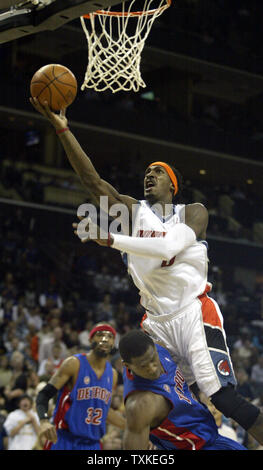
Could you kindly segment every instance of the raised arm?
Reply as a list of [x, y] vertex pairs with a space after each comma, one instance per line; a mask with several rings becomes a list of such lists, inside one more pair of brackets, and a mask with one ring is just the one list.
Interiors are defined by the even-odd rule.
[[30, 98], [30, 102], [36, 110], [49, 120], [55, 129], [71, 165], [76, 173], [79, 177], [88, 194], [89, 199], [93, 204], [98, 205], [100, 196], [108, 196], [109, 209], [113, 204], [122, 203], [126, 205], [131, 212], [132, 204], [137, 203], [136, 199], [126, 195], [122, 195], [111, 185], [102, 179], [96, 170], [90, 159], [84, 151], [77, 140], [68, 127], [68, 121], [65, 114], [65, 110], [63, 110], [58, 114], [52, 112], [46, 103], [43, 107], [36, 98]]

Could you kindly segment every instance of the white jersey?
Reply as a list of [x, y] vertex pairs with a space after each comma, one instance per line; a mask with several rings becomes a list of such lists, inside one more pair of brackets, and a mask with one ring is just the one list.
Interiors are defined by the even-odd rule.
[[[193, 300], [204, 292], [206, 287], [208, 266], [207, 245], [205, 241], [195, 241], [191, 246], [185, 249], [169, 261], [161, 261], [155, 258], [147, 258], [136, 255], [128, 254], [127, 257], [128, 271], [139, 291], [142, 306], [150, 313], [154, 315], [162, 315], [175, 312], [190, 304]], [[164, 220], [158, 214], [154, 212], [146, 201], [141, 201], [134, 219], [132, 237], [156, 237], [164, 236], [176, 223], [185, 223], [185, 205], [178, 205], [174, 206], [174, 213]]]

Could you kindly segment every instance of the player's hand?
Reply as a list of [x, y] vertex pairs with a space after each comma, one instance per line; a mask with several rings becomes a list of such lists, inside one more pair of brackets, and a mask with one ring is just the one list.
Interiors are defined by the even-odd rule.
[[[74, 234], [79, 237], [79, 238], [83, 244], [89, 241], [93, 241], [102, 246], [109, 246], [108, 233], [100, 229], [89, 217], [87, 218], [79, 217], [81, 223], [73, 223], [72, 225], [74, 230]], [[111, 237], [110, 243], [114, 241]]]
[[148, 446], [148, 450], [157, 450], [158, 448], [150, 441], [149, 440]]
[[38, 100], [38, 99], [34, 97], [34, 98], [30, 97], [30, 101], [32, 105], [35, 109], [37, 111], [49, 120], [57, 130], [63, 128], [67, 127], [68, 123], [68, 121], [66, 117], [66, 112], [65, 108], [61, 110], [59, 114], [56, 113], [51, 110], [47, 102], [44, 102], [43, 106]]
[[44, 438], [54, 443], [58, 442], [57, 441], [57, 434], [55, 426], [50, 423], [49, 421], [45, 420], [40, 423], [40, 427], [38, 435], [41, 442], [43, 439]]

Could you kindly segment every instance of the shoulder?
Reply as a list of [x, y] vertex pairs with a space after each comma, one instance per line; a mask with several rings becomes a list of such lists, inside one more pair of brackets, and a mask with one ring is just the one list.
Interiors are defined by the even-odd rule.
[[185, 224], [187, 225], [194, 230], [195, 233], [197, 238], [201, 238], [205, 239], [206, 237], [206, 231], [208, 224], [208, 212], [206, 208], [203, 204], [199, 203], [194, 203], [185, 206]]
[[120, 202], [126, 206], [130, 212], [136, 207], [139, 202], [138, 200], [130, 196], [124, 195], [120, 195], [119, 200], [120, 198]]
[[76, 356], [69, 356], [63, 361], [60, 367], [63, 371], [66, 371], [73, 374], [74, 373], [79, 369], [80, 365], [80, 361], [78, 357]]
[[5, 423], [8, 420], [16, 419], [21, 416], [21, 410], [18, 409], [16, 410], [9, 412], [6, 418]]
[[156, 400], [158, 396], [150, 391], [135, 391], [129, 395], [126, 400], [125, 405], [126, 413], [136, 419], [141, 416], [145, 415], [149, 415], [150, 410], [154, 409]]
[[140, 202], [135, 198], [134, 198], [131, 196], [121, 194], [120, 197], [121, 201], [124, 202], [128, 203], [129, 204], [137, 204]]
[[201, 203], [194, 203], [190, 204], [187, 204], [185, 207], [185, 214], [187, 215], [194, 214], [202, 216], [206, 216], [208, 215], [208, 211], [205, 206]]
[[129, 428], [131, 428], [135, 431], [138, 431], [148, 425], [150, 426], [158, 420], [160, 419], [163, 408], [163, 405], [165, 401], [164, 397], [150, 391], [137, 391], [130, 394], [127, 398], [125, 404], [125, 413], [127, 421]]
[[59, 391], [65, 384], [69, 384], [70, 387], [74, 385], [78, 375], [80, 366], [80, 360], [75, 356], [70, 356], [63, 360], [61, 365], [54, 374], [49, 381], [50, 384], [54, 386]]
[[65, 359], [55, 373], [51, 378], [49, 381], [49, 383], [59, 390], [60, 389], [67, 383], [71, 383], [69, 382], [75, 383], [75, 381], [77, 377], [79, 371], [80, 365], [79, 359], [75, 356], [69, 356], [69, 357]]

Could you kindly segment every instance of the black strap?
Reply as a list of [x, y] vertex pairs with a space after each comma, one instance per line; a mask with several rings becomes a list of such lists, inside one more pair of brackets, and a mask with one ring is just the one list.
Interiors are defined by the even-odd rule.
[[44, 419], [48, 419], [48, 408], [49, 400], [55, 396], [57, 394], [58, 390], [52, 384], [48, 383], [38, 394], [36, 398], [36, 410], [40, 420]]

